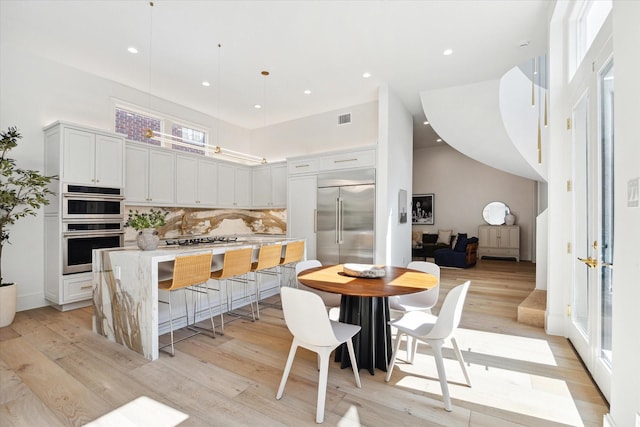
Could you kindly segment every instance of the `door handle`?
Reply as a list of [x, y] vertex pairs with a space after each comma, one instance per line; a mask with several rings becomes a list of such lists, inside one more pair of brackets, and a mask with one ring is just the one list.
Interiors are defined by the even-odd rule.
[[585, 258], [587, 259], [578, 257], [577, 259], [584, 263], [590, 268], [596, 268], [598, 265], [598, 261], [595, 259], [591, 257]]
[[605, 267], [613, 269], [613, 265], [612, 263], [602, 262], [602, 267]]
[[341, 197], [338, 199], [339, 203], [339, 235], [338, 244], [343, 244], [343, 229], [344, 225], [343, 208], [343, 200]]
[[340, 238], [339, 234], [340, 224], [340, 201], [339, 197], [337, 199], [336, 197], [336, 202], [335, 223], [335, 242], [336, 244], [340, 244]]

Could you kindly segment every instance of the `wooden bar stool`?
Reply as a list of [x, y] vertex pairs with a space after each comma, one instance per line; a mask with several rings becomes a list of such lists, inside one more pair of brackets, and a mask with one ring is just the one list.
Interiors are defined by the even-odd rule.
[[[251, 269], [253, 248], [246, 248], [226, 251], [224, 255], [223, 265], [222, 269], [210, 272], [210, 278], [219, 281], [224, 280], [227, 297], [227, 306], [228, 310], [227, 314], [238, 316], [247, 317], [247, 315], [233, 312], [233, 302], [241, 298], [234, 299], [233, 294], [233, 287], [229, 285], [229, 282], [239, 282], [245, 284], [245, 292], [243, 298], [245, 301], [248, 296], [251, 309], [251, 319], [255, 322], [255, 315], [253, 306], [252, 295], [255, 299], [255, 293], [247, 293], [247, 288], [248, 284], [247, 275]], [[224, 322], [222, 319], [222, 331], [224, 334]], [[210, 264], [209, 269], [212, 269]]]
[[[158, 281], [158, 286], [159, 290], [169, 291], [169, 302], [158, 300], [169, 305], [169, 316], [171, 343], [160, 347], [160, 349], [171, 346], [171, 356], [175, 355], [174, 350], [174, 334], [171, 295], [178, 290], [195, 290], [195, 287], [204, 285], [207, 288], [206, 295], [212, 327], [214, 333], [212, 337], [215, 338], [215, 326], [212, 313], [207, 284], [210, 274], [212, 252], [193, 255], [179, 256], [174, 259], [172, 278], [165, 280]], [[186, 293], [184, 293], [187, 326], [189, 329], [189, 317]], [[195, 333], [176, 341], [178, 342], [191, 337], [200, 333], [200, 331], [192, 329]], [[194, 326], [195, 324], [196, 314], [194, 310]]]
[[305, 243], [304, 241], [297, 241], [295, 242], [291, 242], [286, 244], [284, 257], [280, 259], [279, 265], [281, 269], [285, 269], [290, 270], [290, 273], [293, 274], [293, 278], [289, 277], [287, 281], [287, 286], [293, 286], [294, 288], [297, 283], [295, 276], [295, 266], [294, 264], [302, 260], [304, 255]]
[[[259, 248], [258, 258], [257, 262], [252, 263], [250, 271], [254, 273], [254, 278], [256, 287], [257, 313], [258, 320], [260, 315], [259, 311], [259, 307], [261, 299], [261, 294], [262, 290], [261, 286], [261, 282], [259, 278], [262, 275], [279, 276], [275, 268], [280, 265], [280, 262], [282, 250], [282, 244], [274, 244], [272, 245], [264, 245]], [[278, 282], [278, 289], [279, 287], [279, 280]]]

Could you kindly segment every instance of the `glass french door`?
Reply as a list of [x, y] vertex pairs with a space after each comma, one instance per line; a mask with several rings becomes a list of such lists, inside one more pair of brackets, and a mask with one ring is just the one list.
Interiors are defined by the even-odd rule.
[[612, 287], [613, 267], [612, 263], [614, 246], [613, 235], [614, 196], [613, 189], [614, 112], [613, 108], [614, 86], [614, 72], [613, 59], [609, 56], [591, 66], [594, 71], [575, 92], [575, 101], [572, 106], [573, 196], [574, 215], [573, 234], [574, 261], [571, 309], [571, 323], [569, 329], [569, 338], [604, 395], [609, 400], [612, 353], [611, 343]]

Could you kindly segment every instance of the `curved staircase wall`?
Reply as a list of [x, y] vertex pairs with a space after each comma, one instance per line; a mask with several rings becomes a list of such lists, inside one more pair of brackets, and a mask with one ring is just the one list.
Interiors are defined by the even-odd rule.
[[[548, 134], [548, 128], [544, 126], [544, 97], [545, 89], [537, 85], [533, 85], [533, 106], [532, 102], [532, 84], [530, 80], [520, 67], [515, 67], [506, 73], [500, 80], [499, 101], [499, 106], [503, 124], [509, 138], [522, 157], [536, 172], [543, 180], [547, 181], [547, 163], [546, 159]], [[541, 158], [538, 157], [538, 127], [540, 127], [540, 146]]]
[[[421, 92], [420, 96], [423, 109], [433, 128], [451, 147], [473, 159], [500, 170], [519, 176], [538, 181], [546, 181], [546, 171], [544, 157], [542, 164], [538, 164], [537, 127], [538, 108], [531, 108], [531, 81], [516, 67], [502, 78], [465, 85]], [[543, 143], [543, 156], [545, 152]]]

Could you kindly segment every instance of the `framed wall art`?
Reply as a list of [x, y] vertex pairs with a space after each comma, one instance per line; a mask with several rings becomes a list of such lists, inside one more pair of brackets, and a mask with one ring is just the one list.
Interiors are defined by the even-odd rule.
[[434, 194], [423, 194], [421, 195], [413, 195], [412, 202], [412, 224], [421, 225], [434, 225]]

